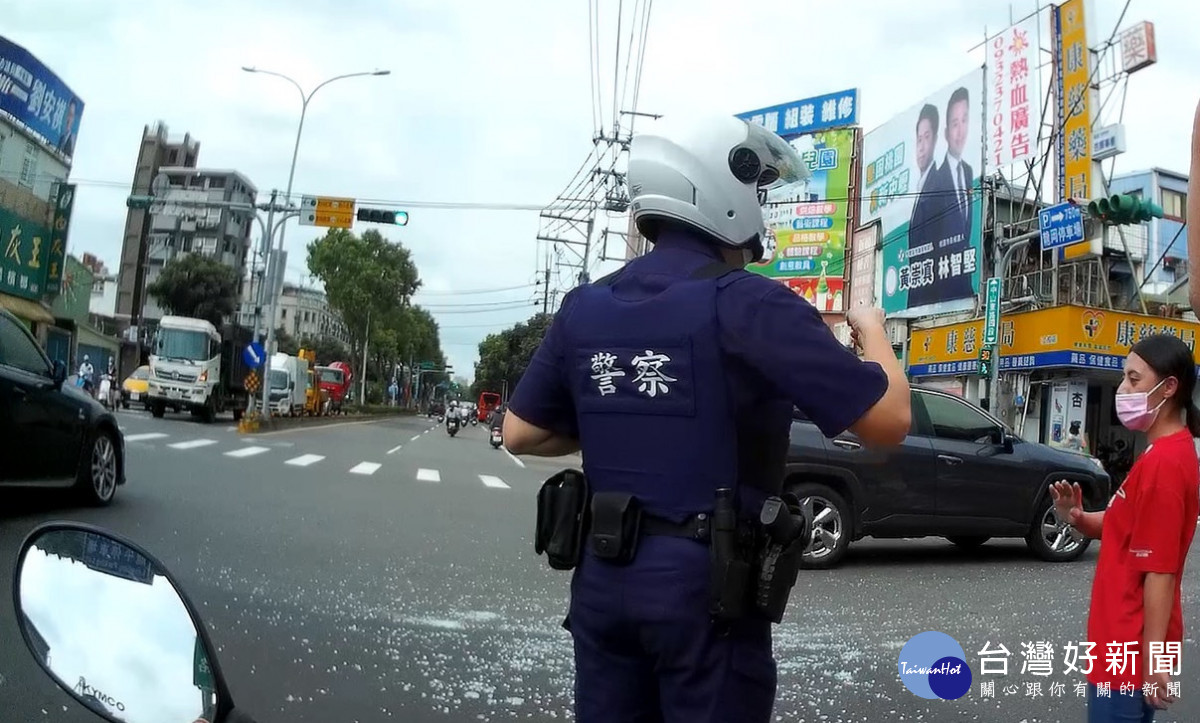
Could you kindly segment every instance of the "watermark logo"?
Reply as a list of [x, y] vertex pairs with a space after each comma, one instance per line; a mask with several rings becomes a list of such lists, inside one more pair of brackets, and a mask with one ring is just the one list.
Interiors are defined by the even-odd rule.
[[955, 700], [965, 695], [971, 687], [973, 678], [963, 649], [956, 640], [947, 634], [935, 631], [926, 631], [913, 636], [899, 652], [899, 674], [904, 685], [914, 694], [925, 699]]

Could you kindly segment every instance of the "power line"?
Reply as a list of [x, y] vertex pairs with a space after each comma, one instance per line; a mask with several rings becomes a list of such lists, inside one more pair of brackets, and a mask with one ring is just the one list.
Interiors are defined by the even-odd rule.
[[536, 288], [539, 284], [526, 284], [518, 286], [502, 287], [457, 291], [428, 291], [423, 289], [419, 289], [414, 296], [428, 295], [449, 296], [457, 296], [496, 293], [508, 291], [514, 291], [532, 288]]

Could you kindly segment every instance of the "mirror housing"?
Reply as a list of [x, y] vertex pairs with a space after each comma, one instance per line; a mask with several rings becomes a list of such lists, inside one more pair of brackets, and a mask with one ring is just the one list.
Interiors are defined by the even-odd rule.
[[[201, 720], [219, 723], [245, 719], [237, 714], [214, 654], [215, 648], [194, 606], [161, 562], [133, 543], [96, 526], [67, 522], [50, 522], [39, 525], [23, 541], [16, 561], [13, 590], [15, 615], [24, 642], [41, 668], [66, 692], [99, 718], [117, 723], [155, 723], [161, 720]], [[96, 620], [109, 621], [103, 627]]]
[[1002, 428], [997, 428], [995, 435], [996, 443], [1001, 446], [1004, 452], [1011, 453], [1014, 451], [1014, 443], [1015, 437], [1006, 430]]
[[54, 383], [56, 389], [61, 389], [67, 378], [67, 368], [64, 362], [56, 359], [52, 362], [51, 377]]

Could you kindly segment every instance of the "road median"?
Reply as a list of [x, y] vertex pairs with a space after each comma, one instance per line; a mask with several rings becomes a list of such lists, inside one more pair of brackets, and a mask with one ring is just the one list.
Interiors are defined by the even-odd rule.
[[238, 432], [244, 434], [258, 434], [328, 426], [357, 422], [365, 422], [381, 420], [391, 417], [417, 417], [417, 411], [384, 406], [369, 406], [365, 407], [354, 407], [343, 413], [321, 416], [275, 417], [265, 419], [254, 416], [244, 417], [238, 424]]

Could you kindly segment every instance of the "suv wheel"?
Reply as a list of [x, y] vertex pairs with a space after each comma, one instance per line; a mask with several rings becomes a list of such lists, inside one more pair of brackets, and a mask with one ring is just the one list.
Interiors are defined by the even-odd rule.
[[77, 489], [88, 503], [97, 506], [105, 506], [111, 503], [114, 497], [117, 485], [117, 454], [111, 434], [103, 430], [98, 430], [93, 438], [80, 466], [77, 479]]
[[1082, 556], [1091, 543], [1091, 539], [1071, 529], [1067, 524], [1059, 522], [1054, 512], [1052, 499], [1047, 495], [1040, 505], [1032, 527], [1026, 538], [1027, 544], [1034, 553], [1044, 560], [1051, 562], [1068, 562], [1076, 560]]
[[794, 488], [794, 492], [801, 502], [801, 506], [813, 522], [812, 534], [809, 543], [802, 556], [801, 567], [805, 569], [827, 569], [836, 566], [843, 559], [851, 538], [851, 509], [842, 496], [827, 486], [814, 483], [803, 483]]

